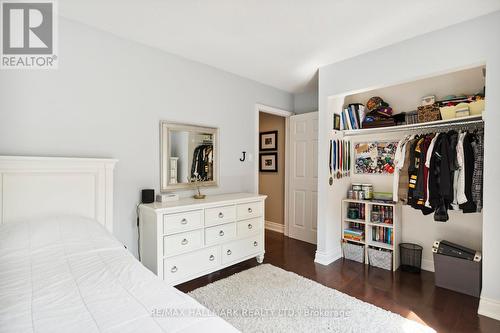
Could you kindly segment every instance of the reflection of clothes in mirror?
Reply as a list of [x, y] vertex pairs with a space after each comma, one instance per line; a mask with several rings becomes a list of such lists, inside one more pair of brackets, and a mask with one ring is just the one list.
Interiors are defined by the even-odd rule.
[[213, 146], [204, 144], [196, 147], [193, 154], [193, 160], [191, 170], [191, 177], [194, 177], [201, 181], [206, 181], [213, 180]]

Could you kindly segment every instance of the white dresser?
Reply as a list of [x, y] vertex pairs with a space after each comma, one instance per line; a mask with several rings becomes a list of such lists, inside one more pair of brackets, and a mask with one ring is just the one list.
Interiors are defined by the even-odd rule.
[[234, 193], [236, 194], [213, 195], [201, 200], [186, 198], [171, 202], [146, 204], [140, 205], [139, 213], [140, 223], [139, 227], [140, 235], [139, 249], [141, 256], [141, 262], [148, 268], [171, 285], [176, 285], [195, 278], [248, 259], [254, 257], [261, 263], [264, 257], [264, 203], [266, 196], [246, 193]]

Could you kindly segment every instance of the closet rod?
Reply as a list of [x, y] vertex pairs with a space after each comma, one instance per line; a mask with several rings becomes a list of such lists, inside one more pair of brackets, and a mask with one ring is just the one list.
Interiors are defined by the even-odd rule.
[[476, 127], [479, 125], [484, 126], [484, 120], [480, 119], [474, 120], [458, 121], [435, 124], [425, 124], [410, 126], [408, 125], [398, 126], [375, 128], [356, 130], [344, 131], [344, 136], [365, 135], [378, 132], [383, 133], [405, 131], [427, 130], [432, 131], [432, 129], [447, 128], [466, 127], [470, 126]]

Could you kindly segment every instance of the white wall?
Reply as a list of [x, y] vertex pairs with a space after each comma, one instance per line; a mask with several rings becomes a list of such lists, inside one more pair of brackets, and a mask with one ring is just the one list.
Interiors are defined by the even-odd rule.
[[[483, 287], [481, 300], [480, 313], [500, 319], [500, 286], [497, 282], [500, 272], [500, 211], [497, 206], [500, 179], [497, 175], [500, 155], [500, 130], [500, 118], [498, 114], [500, 107], [500, 44], [497, 39], [500, 32], [500, 11], [495, 13], [424, 35], [387, 47], [341, 62], [320, 68], [319, 77], [319, 150], [319, 179], [325, 179], [318, 185], [318, 247], [317, 260], [325, 263], [336, 259], [340, 254], [340, 228], [334, 223], [336, 211], [330, 200], [334, 199], [335, 189], [328, 186], [328, 140], [330, 136], [331, 116], [328, 111], [333, 104], [343, 102], [343, 96], [362, 90], [401, 83], [477, 64], [486, 63], [487, 69], [486, 83], [487, 95], [485, 134], [484, 199], [483, 222]], [[466, 47], [460, 47], [465, 41], [474, 41]]]
[[301, 93], [294, 94], [294, 109], [293, 111], [297, 114], [312, 112], [318, 111], [318, 91], [316, 87], [314, 90]]
[[289, 110], [293, 110], [293, 96], [288, 93], [197, 63], [119, 38], [72, 21], [59, 19], [59, 69], [52, 71], [0, 71], [0, 155], [23, 155], [109, 157], [120, 159], [115, 171], [115, 196], [114, 233], [135, 255], [137, 251], [137, 239], [135, 219], [135, 206], [140, 200], [139, 190], [143, 188], [159, 188], [159, 120], [177, 121], [220, 127], [220, 187], [206, 191], [210, 193], [221, 192], [253, 191], [255, 173], [253, 161], [240, 162], [241, 151], [254, 152], [255, 102]]

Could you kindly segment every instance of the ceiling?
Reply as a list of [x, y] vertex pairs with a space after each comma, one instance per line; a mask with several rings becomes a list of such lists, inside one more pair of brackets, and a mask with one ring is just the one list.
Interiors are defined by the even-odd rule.
[[366, 0], [270, 0], [266, 1], [218, 0], [205, 1], [183, 0], [65, 0], [58, 2], [60, 15], [134, 41], [221, 69], [289, 92], [298, 93], [313, 89], [316, 83], [315, 79], [318, 67], [348, 58], [428, 32], [471, 19], [500, 9], [500, 0], [384, 0], [380, 1]]

